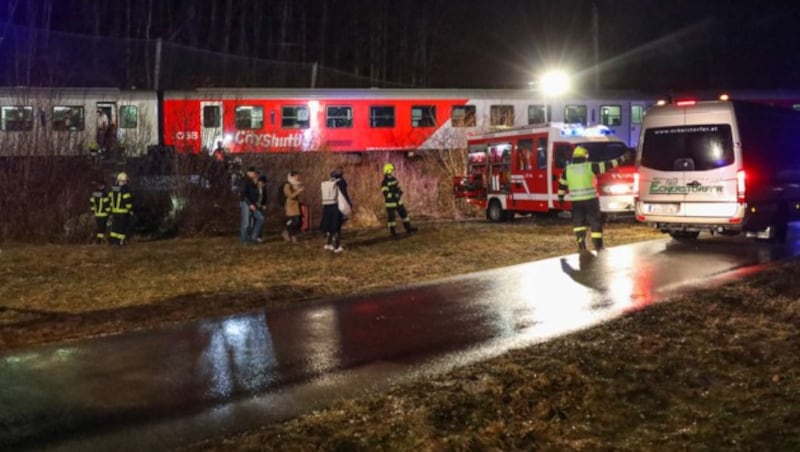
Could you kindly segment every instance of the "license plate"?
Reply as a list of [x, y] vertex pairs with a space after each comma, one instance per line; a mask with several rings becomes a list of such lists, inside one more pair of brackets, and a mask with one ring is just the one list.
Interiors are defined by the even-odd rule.
[[679, 205], [670, 203], [664, 203], [660, 204], [647, 204], [647, 212], [653, 214], [676, 214], [679, 209]]

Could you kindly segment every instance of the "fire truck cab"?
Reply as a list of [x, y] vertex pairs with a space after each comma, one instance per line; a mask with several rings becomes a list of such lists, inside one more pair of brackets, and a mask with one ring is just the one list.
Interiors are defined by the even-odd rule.
[[[473, 136], [468, 141], [468, 174], [454, 178], [454, 195], [485, 210], [488, 220], [499, 222], [511, 220], [516, 213], [531, 213], [570, 209], [569, 195], [564, 205], [556, 206], [558, 186], [558, 181], [571, 157], [574, 148], [579, 145], [588, 149], [591, 161], [603, 161], [621, 157], [628, 149], [625, 142], [614, 136], [612, 130], [604, 126], [589, 127], [571, 124], [552, 123], [525, 127], [494, 131]], [[632, 214], [634, 206], [634, 166], [626, 163], [596, 178], [602, 211], [607, 214]]]

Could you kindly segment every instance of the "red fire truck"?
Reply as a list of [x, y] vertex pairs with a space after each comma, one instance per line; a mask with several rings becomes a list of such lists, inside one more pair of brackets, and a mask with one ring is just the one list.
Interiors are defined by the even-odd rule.
[[[556, 206], [559, 179], [576, 146], [580, 145], [588, 149], [591, 161], [602, 161], [621, 157], [628, 149], [625, 142], [615, 136], [612, 130], [604, 126], [589, 127], [553, 123], [541, 125], [494, 131], [473, 136], [468, 141], [468, 175], [454, 178], [454, 195], [486, 210], [487, 218], [492, 221], [508, 221], [517, 213], [531, 213], [570, 209], [568, 194], [565, 205]], [[598, 192], [600, 196], [601, 210], [607, 214], [632, 214], [634, 205], [634, 167], [632, 163], [615, 168], [597, 178]]]

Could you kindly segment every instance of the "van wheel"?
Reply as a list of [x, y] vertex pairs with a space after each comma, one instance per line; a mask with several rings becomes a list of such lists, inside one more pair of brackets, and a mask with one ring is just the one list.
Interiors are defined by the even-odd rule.
[[495, 199], [491, 201], [487, 209], [487, 219], [493, 222], [502, 222], [506, 220], [506, 211], [503, 210], [500, 202]]
[[675, 240], [683, 242], [692, 242], [696, 240], [699, 235], [699, 231], [672, 231], [668, 234]]

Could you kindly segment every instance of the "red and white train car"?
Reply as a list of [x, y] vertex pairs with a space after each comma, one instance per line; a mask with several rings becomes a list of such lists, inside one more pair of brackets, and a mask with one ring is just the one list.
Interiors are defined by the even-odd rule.
[[553, 121], [575, 124], [601, 124], [613, 128], [617, 136], [630, 146], [635, 146], [644, 110], [655, 101], [628, 93], [606, 94], [599, 97], [574, 96], [545, 103], [529, 90], [383, 89], [202, 89], [191, 91], [174, 91], [165, 93], [163, 103], [164, 143], [189, 152], [210, 151], [222, 144], [229, 152], [271, 152], [316, 151], [357, 152], [379, 150], [406, 151], [465, 147], [469, 135], [494, 129], [517, 127]]

